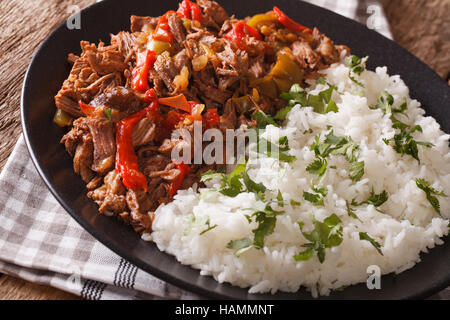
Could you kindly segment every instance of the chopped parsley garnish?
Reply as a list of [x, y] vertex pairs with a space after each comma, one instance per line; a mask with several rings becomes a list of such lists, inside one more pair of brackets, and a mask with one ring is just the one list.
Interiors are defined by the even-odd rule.
[[287, 137], [283, 137], [279, 139], [279, 144], [278, 146], [267, 140], [263, 138], [259, 138], [255, 149], [254, 150], [259, 153], [265, 154], [269, 157], [276, 158], [281, 161], [290, 163], [296, 161], [297, 159], [296, 157], [288, 154], [289, 149], [288, 145], [288, 141]]
[[443, 191], [439, 191], [431, 187], [430, 183], [425, 180], [426, 179], [419, 178], [417, 180], [416, 178], [416, 183], [417, 187], [424, 191], [427, 199], [435, 211], [440, 215], [440, 206], [438, 198], [435, 196], [447, 197], [447, 196]]
[[383, 254], [381, 249], [381, 245], [367, 234], [368, 233], [362, 232], [360, 232], [359, 235], [360, 240], [365, 240], [370, 242], [375, 248], [378, 252], [380, 254], [383, 256]]
[[112, 122], [112, 109], [110, 108], [105, 108], [104, 111], [104, 113], [110, 122], [111, 124]]
[[316, 255], [321, 263], [323, 263], [325, 259], [325, 249], [338, 246], [342, 243], [343, 239], [341, 221], [336, 214], [332, 214], [322, 222], [316, 220], [314, 216], [312, 218], [314, 229], [311, 233], [308, 234], [303, 231], [304, 223], [302, 222], [298, 222], [299, 227], [304, 237], [310, 242], [302, 246], [308, 249], [294, 256], [295, 261], [305, 261], [310, 259]]
[[258, 223], [258, 227], [252, 231], [254, 234], [254, 240], [253, 245], [256, 249], [260, 249], [264, 247], [264, 243], [265, 237], [271, 235], [274, 231], [276, 224], [276, 217], [279, 215], [284, 214], [284, 211], [277, 211], [273, 210], [270, 206], [266, 206], [265, 211], [258, 211], [253, 213], [252, 217], [254, 217], [256, 222]]
[[277, 199], [277, 203], [280, 207], [284, 207], [284, 199], [280, 190], [278, 190]]
[[296, 206], [300, 206], [301, 204], [302, 203], [294, 200], [291, 200], [290, 202], [291, 206], [295, 207]]
[[[416, 131], [422, 132], [422, 129], [420, 125], [417, 125], [409, 130], [405, 127], [400, 128], [401, 132], [394, 135], [394, 137], [390, 139], [382, 139], [386, 145], [391, 145], [394, 150], [398, 153], [402, 155], [406, 154], [410, 155], [420, 163], [420, 160], [418, 154], [418, 145], [421, 145], [430, 148], [434, 146], [431, 142], [418, 141], [414, 140], [411, 134]], [[393, 145], [389, 144], [393, 141]]]
[[213, 226], [211, 226], [210, 221], [210, 217], [208, 216], [197, 217], [193, 215], [188, 215], [190, 216], [185, 217], [184, 221], [183, 221], [186, 226], [185, 230], [184, 231], [184, 236], [186, 236], [190, 234], [193, 228], [196, 228], [204, 225], [208, 227], [199, 234], [202, 235], [212, 230], [218, 226], [217, 224]]
[[253, 230], [254, 238], [252, 242], [249, 238], [245, 238], [240, 240], [233, 240], [228, 243], [227, 248], [232, 249], [239, 249], [234, 255], [240, 256], [244, 252], [250, 249], [250, 248], [261, 249], [264, 247], [265, 238], [273, 233], [276, 225], [277, 216], [286, 213], [283, 211], [277, 211], [273, 209], [270, 205], [266, 205], [265, 209], [254, 212], [251, 216], [246, 216], [250, 224], [253, 220], [259, 225]]
[[316, 156], [316, 160], [307, 166], [306, 170], [311, 173], [319, 175], [321, 177], [326, 173], [327, 165], [325, 158], [331, 154], [334, 155], [340, 155], [345, 156], [348, 162], [350, 162], [349, 175], [353, 181], [359, 181], [364, 174], [364, 161], [357, 162], [359, 155], [359, 146], [349, 137], [339, 137], [334, 135], [332, 130], [325, 138], [324, 142], [320, 142], [320, 136], [317, 136], [310, 149], [314, 151]]
[[260, 110], [258, 111], [252, 115], [252, 117], [257, 123], [256, 127], [260, 129], [262, 129], [266, 128], [267, 125], [273, 125], [277, 127], [280, 127], [280, 125], [275, 121], [273, 117], [264, 113], [264, 112]]
[[371, 194], [366, 202], [368, 204], [372, 204], [373, 206], [378, 207], [385, 203], [388, 199], [388, 193], [384, 190], [379, 194], [375, 194], [374, 190], [372, 188]]
[[[349, 216], [353, 218], [361, 221], [357, 215], [355, 214], [355, 210], [353, 209], [348, 201], [346, 201], [347, 213]], [[354, 205], [354, 203], [352, 200], [352, 205]]]
[[359, 181], [362, 177], [364, 174], [364, 161], [359, 161], [361, 162], [355, 162], [351, 163], [349, 170], [349, 177], [354, 181]]
[[246, 187], [248, 192], [253, 192], [259, 200], [264, 200], [266, 189], [266, 187], [261, 183], [257, 183], [255, 182], [251, 179], [246, 171], [244, 171], [243, 174], [243, 181]]
[[227, 246], [228, 249], [238, 250], [235, 253], [236, 256], [239, 257], [245, 252], [253, 247], [252, 243], [254, 242], [249, 238], [242, 238], [244, 239], [234, 240], [230, 241]]
[[211, 170], [203, 174], [200, 181], [205, 182], [216, 178], [220, 178], [222, 180], [222, 184], [220, 188], [219, 192], [226, 196], [231, 197], [235, 197], [244, 191], [242, 182], [240, 180], [246, 168], [246, 164], [241, 162], [240, 162], [230, 174], [217, 173], [212, 171]]
[[338, 89], [334, 86], [328, 84], [329, 88], [321, 92], [317, 95], [309, 94], [298, 84], [294, 84], [288, 93], [283, 93], [279, 96], [284, 100], [287, 101], [287, 106], [279, 111], [275, 117], [277, 119], [282, 119], [294, 106], [298, 104], [304, 107], [313, 107], [314, 112], [324, 114], [332, 111], [334, 112], [338, 112], [338, 108], [336, 104], [332, 99], [332, 92]]
[[326, 173], [327, 167], [327, 163], [326, 159], [320, 158], [318, 159], [317, 159], [306, 167], [306, 171], [312, 174], [316, 174], [320, 176], [322, 176]]
[[395, 108], [393, 107], [394, 101], [394, 97], [385, 90], [383, 90], [380, 95], [377, 101], [377, 105], [372, 109], [379, 109], [383, 111], [383, 112], [387, 114], [402, 113], [407, 109], [407, 103], [405, 98], [405, 100], [399, 108]]
[[[373, 187], [370, 195], [367, 200], [360, 203], [356, 202], [354, 198], [350, 204], [347, 200], [346, 202], [347, 210], [348, 215], [353, 218], [357, 219], [361, 221], [354, 212], [354, 210], [351, 206], [360, 206], [366, 204], [370, 204], [376, 207], [377, 208], [383, 204], [388, 200], [389, 196], [386, 190], [384, 190], [379, 194], [375, 194]], [[381, 212], [382, 213], [381, 211], [377, 209], [377, 211]]]
[[359, 156], [359, 146], [353, 141], [351, 137], [338, 137], [334, 135], [333, 130], [327, 135], [325, 137], [325, 141], [321, 143], [320, 141], [320, 137], [319, 135], [311, 146], [311, 150], [313, 150], [317, 156], [324, 158], [328, 157], [330, 154], [335, 155], [341, 155], [346, 157], [347, 161], [351, 162], [355, 162]]
[[[222, 184], [219, 190], [220, 193], [226, 196], [231, 197], [235, 197], [239, 194], [246, 191], [254, 193], [259, 200], [264, 200], [264, 194], [266, 190], [265, 186], [261, 183], [257, 183], [250, 178], [246, 170], [246, 163], [241, 159], [238, 164], [235, 168], [230, 174], [218, 173], [211, 170], [205, 173], [201, 177], [201, 182], [205, 182], [214, 179], [218, 179], [222, 180]], [[241, 181], [242, 178], [243, 184]]]
[[328, 194], [328, 190], [326, 186], [319, 187], [313, 186], [311, 186], [313, 193], [304, 191], [303, 194], [304, 199], [309, 202], [316, 206], [324, 206], [324, 199], [327, 195]]
[[434, 146], [431, 142], [416, 141], [411, 134], [417, 131], [423, 133], [421, 125], [416, 125], [411, 128], [410, 126], [399, 120], [393, 115], [397, 113], [403, 114], [407, 107], [406, 99], [399, 108], [393, 107], [394, 101], [393, 96], [386, 91], [383, 91], [378, 99], [377, 105], [371, 109], [380, 109], [386, 114], [391, 114], [390, 118], [393, 124], [393, 129], [398, 129], [401, 131], [395, 134], [393, 138], [389, 139], [382, 139], [386, 145], [391, 145], [394, 150], [402, 155], [406, 154], [410, 155], [420, 163], [420, 160], [418, 154], [418, 145], [421, 145], [430, 148]]
[[365, 65], [369, 58], [368, 56], [364, 57], [365, 58], [360, 58], [354, 55], [350, 55], [346, 60], [347, 63], [350, 69], [349, 74], [349, 78], [355, 83], [359, 86], [364, 88], [364, 85], [355, 78], [354, 75], [360, 76], [362, 72], [366, 71], [366, 65]]
[[274, 119], [279, 121], [282, 122], [285, 120], [286, 120], [287, 116], [291, 110], [292, 110], [293, 106], [287, 106], [279, 110], [278, 111], [274, 117]]

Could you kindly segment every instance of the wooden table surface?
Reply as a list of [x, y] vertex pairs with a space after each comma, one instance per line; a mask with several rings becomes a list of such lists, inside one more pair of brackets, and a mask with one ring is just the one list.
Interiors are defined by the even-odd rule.
[[[0, 125], [0, 170], [2, 169], [14, 146], [21, 132], [20, 121], [20, 97], [22, 81], [27, 67], [34, 52], [45, 37], [58, 25], [70, 16], [68, 9], [71, 5], [75, 4], [83, 8], [97, 1], [94, 0], [75, 0], [71, 1], [57, 0], [2, 0], [0, 8], [0, 108], [1, 112]], [[450, 0], [381, 0], [385, 9], [394, 37], [395, 41], [409, 50], [425, 62], [450, 84], [450, 18]], [[31, 283], [5, 275], [0, 275], [0, 299], [30, 299], [34, 300], [55, 299], [80, 299], [80, 298], [53, 288]]]

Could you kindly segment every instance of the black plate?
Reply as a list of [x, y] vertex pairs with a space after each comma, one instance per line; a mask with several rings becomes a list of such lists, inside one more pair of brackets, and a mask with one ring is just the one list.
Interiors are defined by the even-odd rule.
[[[65, 58], [69, 52], [80, 53], [79, 43], [82, 39], [97, 43], [100, 39], [109, 42], [109, 34], [129, 29], [129, 18], [131, 14], [157, 16], [167, 11], [179, 7], [176, 0], [157, 1], [119, 0], [107, 0], [83, 10], [81, 17], [81, 30], [69, 30], [64, 23], [50, 35], [35, 55], [28, 69], [23, 88], [21, 105], [23, 129], [26, 141], [35, 165], [41, 176], [55, 197], [77, 222], [102, 243], [140, 268], [161, 279], [188, 290], [213, 298], [264, 299], [311, 299], [310, 294], [303, 289], [294, 294], [279, 293], [275, 295], [249, 295], [246, 290], [226, 284], [220, 284], [210, 277], [200, 276], [198, 271], [182, 265], [173, 257], [158, 250], [154, 244], [145, 242], [128, 227], [112, 219], [99, 215], [95, 203], [87, 198], [84, 182], [73, 172], [71, 159], [59, 142], [65, 131], [52, 123], [55, 107], [53, 99], [70, 70]], [[388, 74], [400, 74], [411, 90], [411, 96], [421, 101], [428, 114], [436, 118], [445, 132], [450, 132], [450, 119], [448, 115], [449, 87], [430, 69], [411, 54], [393, 42], [360, 24], [324, 9], [295, 0], [264, 1], [258, 0], [228, 0], [222, 2], [227, 11], [241, 17], [271, 10], [274, 3], [296, 20], [308, 26], [316, 26], [338, 44], [347, 44], [355, 55], [370, 55], [368, 66], [372, 71], [375, 66], [388, 66]], [[353, 286], [323, 299], [398, 299], [426, 297], [450, 285], [450, 240], [443, 245], [432, 249], [429, 254], [422, 255], [423, 261], [410, 270], [397, 276], [394, 282], [391, 276], [382, 277], [382, 290], [368, 290], [364, 284]]]

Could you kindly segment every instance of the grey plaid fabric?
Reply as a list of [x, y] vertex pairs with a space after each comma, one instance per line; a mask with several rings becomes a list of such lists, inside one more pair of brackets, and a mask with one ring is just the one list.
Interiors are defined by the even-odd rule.
[[[114, 253], [97, 241], [74, 221], [55, 200], [39, 176], [33, 165], [22, 136], [21, 137], [0, 176], [0, 272], [22, 278], [26, 280], [52, 286], [92, 300], [111, 299], [200, 299], [201, 297], [170, 285], [137, 268]], [[387, 37], [391, 37], [388, 24], [383, 14], [381, 6], [375, 1], [339, 0], [306, 0], [346, 16], [368, 24]]]

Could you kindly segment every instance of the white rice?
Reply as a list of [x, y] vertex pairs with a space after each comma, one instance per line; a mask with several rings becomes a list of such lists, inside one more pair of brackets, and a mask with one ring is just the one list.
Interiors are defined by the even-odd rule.
[[[425, 117], [419, 102], [410, 98], [408, 89], [399, 76], [389, 76], [385, 67], [377, 68], [376, 72], [366, 71], [358, 78], [366, 85], [364, 90], [350, 80], [348, 67], [343, 64], [336, 64], [324, 71], [327, 81], [339, 88], [332, 96], [339, 108], [339, 113], [317, 114], [310, 108], [293, 107], [283, 128], [268, 126], [266, 136], [288, 136], [290, 151], [298, 160], [290, 164], [263, 157], [249, 165], [251, 178], [262, 183], [270, 190], [281, 190], [284, 200], [300, 201], [302, 206], [285, 205], [286, 214], [278, 216], [275, 232], [266, 238], [264, 249], [258, 250], [253, 248], [238, 257], [226, 246], [232, 240], [253, 236], [254, 222], [250, 224], [245, 216], [252, 212], [245, 209], [256, 207], [258, 203], [253, 193], [241, 193], [235, 199], [216, 193], [209, 193], [199, 199], [199, 193], [207, 191], [191, 189], [179, 192], [174, 201], [158, 208], [153, 226], [155, 232], [149, 237], [158, 245], [159, 249], [175, 256], [180, 262], [201, 270], [201, 275], [212, 275], [219, 283], [228, 282], [237, 286], [248, 288], [250, 293], [258, 293], [283, 291], [294, 292], [303, 286], [315, 296], [327, 295], [334, 289], [366, 281], [368, 277], [367, 266], [378, 265], [383, 274], [404, 272], [420, 261], [419, 253], [444, 242], [440, 238], [448, 234], [450, 198], [439, 197], [443, 219], [438, 216], [427, 200], [424, 192], [416, 186], [415, 178], [424, 178], [435, 188], [450, 194], [450, 155], [448, 141], [450, 136], [441, 131], [438, 123], [432, 117]], [[337, 168], [328, 170], [324, 183], [329, 191], [323, 207], [314, 206], [302, 198], [303, 191], [308, 191], [312, 179], [317, 178], [305, 171], [305, 167], [314, 160], [315, 155], [309, 148], [317, 134], [322, 132], [322, 138], [328, 131], [327, 126], [332, 126], [335, 136], [350, 136], [360, 147], [360, 161], [365, 161], [365, 174], [359, 182], [353, 182], [348, 176], [348, 163], [343, 156], [330, 156], [328, 164]], [[433, 143], [433, 148], [419, 147], [420, 164], [410, 155], [402, 156], [384, 143], [381, 138], [392, 138], [395, 133], [390, 118], [381, 111], [370, 109], [384, 89], [395, 98], [395, 106], [399, 106], [405, 97], [408, 103], [407, 118], [401, 118], [409, 125], [420, 124], [424, 133], [417, 132], [413, 134], [416, 139]], [[304, 221], [306, 233], [312, 231], [311, 212], [320, 221], [334, 213], [341, 219], [343, 228], [343, 243], [326, 251], [325, 261], [321, 264], [316, 256], [307, 261], [296, 262], [293, 256], [306, 249], [301, 246], [308, 242], [301, 233], [297, 222]], [[373, 188], [378, 193], [386, 189], [390, 199], [379, 208], [385, 213], [379, 213], [373, 205], [357, 206], [355, 213], [361, 221], [347, 215], [346, 200], [365, 201]], [[184, 235], [186, 227], [185, 217], [193, 214], [197, 217], [209, 217], [211, 224], [218, 227], [200, 236], [205, 225], [195, 226], [188, 235]], [[380, 255], [370, 243], [359, 239], [359, 232], [366, 232], [380, 244], [384, 256]], [[312, 84], [310, 92], [315, 93], [324, 90], [327, 86]], [[209, 184], [210, 188], [219, 188], [217, 181]], [[303, 132], [310, 129], [314, 130], [312, 134]]]

